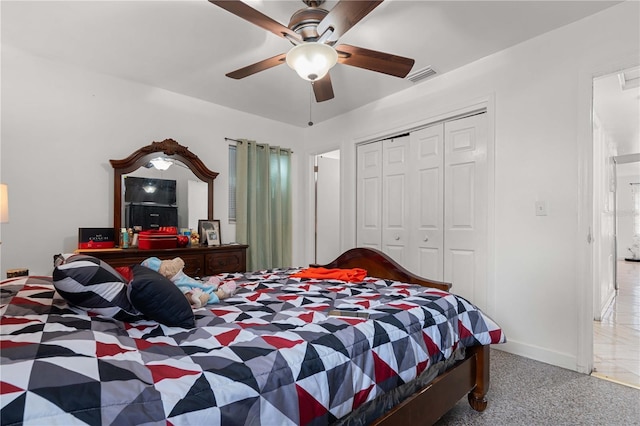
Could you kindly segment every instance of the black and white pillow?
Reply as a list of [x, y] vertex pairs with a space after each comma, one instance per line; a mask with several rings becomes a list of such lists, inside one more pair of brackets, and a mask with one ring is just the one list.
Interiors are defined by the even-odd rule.
[[127, 296], [127, 284], [124, 278], [108, 264], [94, 257], [86, 255], [71, 255], [63, 263], [55, 267], [53, 274], [53, 284], [60, 295], [71, 304], [92, 313], [124, 321], [134, 321], [141, 319], [141, 313], [132, 305]]

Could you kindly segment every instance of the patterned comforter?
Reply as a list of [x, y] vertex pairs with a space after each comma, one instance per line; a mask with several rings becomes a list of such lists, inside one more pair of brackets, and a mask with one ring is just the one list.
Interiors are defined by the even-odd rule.
[[[99, 316], [90, 316], [71, 307], [56, 293], [49, 277], [25, 277], [1, 282], [0, 409], [2, 425], [23, 424], [69, 425], [73, 424], [260, 425], [329, 424], [381, 394], [416, 377], [429, 366], [450, 356], [456, 348], [504, 342], [502, 330], [489, 318], [464, 299], [439, 290], [368, 277], [361, 284], [289, 277], [291, 270], [278, 270], [220, 276], [235, 279], [240, 289], [234, 297], [196, 312], [196, 329], [171, 328], [152, 321], [126, 323]], [[369, 318], [328, 315], [332, 309], [369, 312]]]

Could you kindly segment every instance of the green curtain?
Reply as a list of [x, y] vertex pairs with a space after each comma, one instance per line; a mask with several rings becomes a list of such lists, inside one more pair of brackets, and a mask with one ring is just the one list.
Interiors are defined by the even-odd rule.
[[236, 148], [236, 238], [239, 243], [249, 244], [247, 266], [250, 271], [292, 266], [291, 183], [290, 173], [291, 163], [291, 150], [271, 146], [264, 144], [259, 144], [254, 141], [240, 140]]

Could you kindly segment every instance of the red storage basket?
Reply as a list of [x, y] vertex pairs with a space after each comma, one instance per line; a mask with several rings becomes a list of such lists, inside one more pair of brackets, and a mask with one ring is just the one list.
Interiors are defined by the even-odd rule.
[[155, 231], [142, 231], [139, 233], [138, 244], [138, 249], [158, 249], [177, 248], [177, 235], [163, 231]]

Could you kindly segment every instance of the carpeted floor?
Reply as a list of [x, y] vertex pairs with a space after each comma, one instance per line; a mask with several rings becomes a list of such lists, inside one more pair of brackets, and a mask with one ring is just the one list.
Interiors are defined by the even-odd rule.
[[491, 379], [487, 409], [481, 413], [473, 411], [468, 404], [466, 397], [457, 403], [455, 407], [436, 423], [437, 426], [453, 425], [457, 426], [468, 425], [514, 426], [519, 425], [569, 426], [580, 425], [619, 426], [640, 425], [640, 390], [507, 353], [499, 350], [491, 349]]

